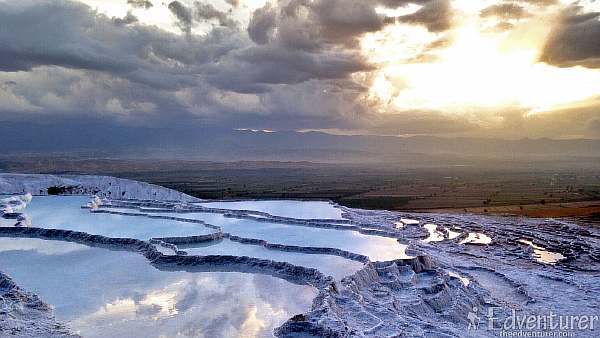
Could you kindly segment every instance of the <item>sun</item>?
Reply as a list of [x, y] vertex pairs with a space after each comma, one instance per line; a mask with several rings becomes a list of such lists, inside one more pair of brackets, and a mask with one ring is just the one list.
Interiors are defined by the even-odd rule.
[[581, 67], [560, 68], [537, 61], [556, 18], [552, 13], [542, 13], [523, 22], [513, 22], [509, 31], [497, 31], [492, 28], [498, 21], [483, 18], [479, 15], [481, 6], [468, 5], [463, 1], [456, 1], [455, 16], [452, 30], [444, 33], [430, 33], [424, 28], [398, 23], [364, 37], [361, 46], [364, 55], [376, 65], [377, 71], [368, 81], [369, 98], [382, 112], [432, 110], [453, 114], [461, 114], [515, 110], [533, 114], [577, 104], [596, 98], [600, 93], [600, 71]]

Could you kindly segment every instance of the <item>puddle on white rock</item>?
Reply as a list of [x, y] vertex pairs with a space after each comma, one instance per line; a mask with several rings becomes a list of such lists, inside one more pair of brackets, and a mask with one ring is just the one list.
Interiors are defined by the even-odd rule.
[[455, 239], [456, 238], [461, 235], [461, 233], [453, 230], [446, 227], [445, 228], [445, 229], [448, 233], [448, 239], [451, 240]]
[[286, 262], [296, 265], [318, 269], [323, 274], [331, 276], [340, 281], [344, 277], [352, 274], [363, 267], [363, 263], [344, 258], [339, 256], [322, 254], [311, 254], [296, 252], [292, 252], [269, 249], [260, 245], [244, 244], [226, 239], [209, 243], [204, 245], [184, 246], [179, 246], [179, 249], [188, 252], [188, 255], [232, 255], [253, 257], [263, 259]]
[[[146, 240], [153, 237], [180, 237], [207, 234], [213, 231], [199, 224], [162, 219], [155, 219], [144, 217], [119, 215], [103, 213], [93, 213], [88, 209], [82, 209], [81, 206], [89, 203], [90, 197], [72, 196], [36, 196], [24, 211], [31, 219], [34, 227], [51, 228], [78, 231], [110, 237], [122, 237]], [[136, 209], [129, 209], [134, 213]]]
[[517, 242], [531, 246], [533, 249], [533, 258], [537, 261], [542, 263], [551, 265], [555, 264], [559, 261], [566, 258], [562, 254], [549, 251], [544, 248], [534, 244], [533, 242], [525, 239], [518, 239]]
[[468, 234], [467, 238], [466, 238], [459, 243], [461, 244], [474, 244], [487, 245], [491, 243], [492, 239], [488, 236], [482, 233], [471, 233], [473, 232], [469, 233]]
[[400, 244], [396, 239], [371, 235], [366, 235], [355, 231], [319, 228], [296, 225], [257, 221], [238, 218], [231, 218], [215, 213], [159, 213], [154, 215], [161, 215], [200, 220], [222, 227], [224, 232], [241, 237], [264, 240], [270, 243], [299, 246], [336, 248], [367, 256], [373, 261], [382, 261], [409, 257], [405, 254], [406, 245]]
[[444, 234], [441, 232], [437, 230], [437, 225], [430, 223], [428, 223], [423, 226], [429, 233], [429, 236], [425, 239], [422, 241], [427, 242], [438, 242], [444, 240]]
[[343, 219], [342, 215], [343, 211], [331, 203], [323, 201], [305, 201], [283, 200], [274, 200], [270, 201], [243, 201], [225, 202], [221, 201], [217, 202], [204, 202], [195, 204], [207, 207], [214, 208], [237, 210], [248, 210], [265, 212], [274, 216], [278, 216], [301, 219], [333, 219], [338, 220]]
[[242, 273], [204, 272], [197, 273], [160, 271], [150, 265], [144, 257], [136, 253], [95, 248], [67, 242], [14, 238], [0, 238], [0, 269], [12, 277], [19, 286], [38, 295], [47, 303], [53, 305], [57, 319], [65, 322], [74, 332], [86, 337], [245, 337], [271, 337], [273, 328], [277, 327], [294, 315], [308, 311], [317, 291], [311, 287], [295, 285], [283, 280], [266, 275]]

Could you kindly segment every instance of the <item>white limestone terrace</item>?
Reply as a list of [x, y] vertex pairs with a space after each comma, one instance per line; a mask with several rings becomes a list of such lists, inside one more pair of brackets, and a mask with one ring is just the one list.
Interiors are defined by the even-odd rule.
[[38, 296], [20, 288], [8, 275], [0, 272], [0, 299], [2, 302], [2, 309], [0, 313], [0, 333], [3, 336], [24, 337], [39, 337], [46, 336], [69, 337], [74, 337], [62, 323], [57, 322], [52, 313], [51, 307], [42, 301]]
[[[69, 241], [91, 246], [138, 252], [159, 270], [196, 272], [225, 271], [267, 274], [298, 284], [310, 285], [318, 289], [318, 294], [308, 312], [294, 316], [274, 331], [278, 337], [371, 337], [394, 336], [429, 337], [495, 337], [501, 332], [496, 325], [490, 330], [485, 315], [492, 310], [497, 322], [510, 317], [512, 309], [522, 314], [543, 315], [551, 312], [566, 315], [598, 315], [600, 288], [600, 231], [582, 224], [553, 220], [435, 214], [419, 214], [358, 210], [335, 206], [343, 211], [339, 219], [327, 218], [295, 217], [288, 213], [273, 215], [264, 210], [240, 210], [221, 205], [216, 209], [183, 196], [178, 200], [175, 193], [160, 193], [170, 198], [144, 198], [155, 194], [151, 190], [138, 199], [126, 195], [122, 199], [105, 197], [89, 204], [91, 215], [102, 214], [118, 215], [135, 219], [160, 219], [198, 224], [210, 230], [207, 235], [141, 238], [116, 238], [67, 229], [39, 228], [32, 219], [33, 226], [0, 226], [0, 237], [23, 237]], [[287, 244], [264, 239], [239, 236], [229, 224], [239, 222], [272, 228], [274, 235], [284, 226], [291, 228], [325, 230], [390, 239], [408, 246], [407, 253], [382, 261], [373, 261], [366, 255], [339, 248], [340, 244], [331, 240], [332, 246], [311, 246]], [[229, 246], [252, 245], [260, 249], [311, 255], [329, 255], [361, 263], [362, 268], [340, 280], [329, 276], [316, 268], [275, 261], [257, 257], [237, 256], [217, 250], [202, 252], [203, 244], [218, 250], [219, 241], [227, 242]], [[59, 322], [55, 332], [52, 328], [53, 318], [49, 310], [33, 314], [32, 330], [47, 330], [48, 335], [65, 336], [69, 334]], [[535, 258], [536, 247], [560, 254], [562, 258], [547, 264]], [[482, 321], [479, 330], [469, 330], [469, 318], [473, 318], [473, 311]], [[595, 337], [599, 334], [597, 329], [572, 332], [577, 337]], [[111, 186], [113, 193], [96, 193], [101, 196], [116, 196], [123, 191]], [[84, 189], [65, 192], [87, 194], [91, 192]], [[27, 332], [30, 321], [20, 325]], [[435, 230], [435, 241], [430, 240], [431, 230]], [[0, 333], [7, 329], [0, 323]], [[240, 250], [244, 252], [258, 252], [254, 250]], [[9, 194], [20, 192], [14, 189]]]
[[51, 194], [70, 195], [97, 195], [101, 197], [124, 199], [151, 200], [190, 202], [199, 200], [191, 196], [170, 189], [147, 183], [124, 179], [106, 176], [84, 175], [63, 175], [29, 174], [0, 173], [0, 194], [18, 194], [47, 195]]

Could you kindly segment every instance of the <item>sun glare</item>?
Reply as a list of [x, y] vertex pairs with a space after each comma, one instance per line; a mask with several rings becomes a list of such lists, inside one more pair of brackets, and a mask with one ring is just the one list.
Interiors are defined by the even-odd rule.
[[486, 111], [493, 112], [500, 110], [520, 110], [530, 114], [551, 110], [558, 106], [564, 107], [598, 97], [600, 85], [600, 71], [581, 67], [561, 68], [538, 62], [539, 57], [549, 33], [554, 17], [549, 13], [529, 19], [525, 22], [515, 22], [511, 31], [491, 31], [489, 19], [480, 18], [479, 13], [484, 4], [476, 4], [472, 1], [456, 1], [452, 4], [458, 9], [453, 28], [448, 35], [430, 33], [425, 29], [398, 23], [378, 32], [366, 36], [362, 41], [362, 50], [372, 63], [376, 63], [380, 72], [369, 80], [369, 96], [383, 112], [391, 112], [415, 110], [434, 110], [449, 113], [469, 113]]

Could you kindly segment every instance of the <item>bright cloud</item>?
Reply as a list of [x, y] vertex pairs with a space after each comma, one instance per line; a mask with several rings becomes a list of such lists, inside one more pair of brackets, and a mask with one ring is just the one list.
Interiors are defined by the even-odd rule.
[[[346, 133], [359, 132], [393, 134], [419, 133], [476, 135], [489, 133], [510, 137], [539, 136], [600, 137], [594, 122], [599, 119], [600, 73], [600, 6], [597, 1], [533, 0], [512, 1], [430, 0], [244, 0], [182, 0], [176, 1], [142, 0], [86, 0], [0, 1], [0, 19], [8, 29], [0, 30], [0, 121], [36, 119], [41, 115], [86, 119], [107, 118], [126, 124], [164, 125], [176, 121], [198, 121], [228, 128], [339, 130]], [[515, 132], [514, 120], [527, 127]]]

